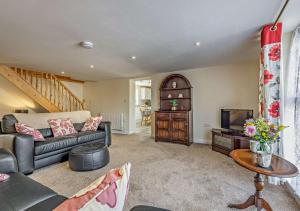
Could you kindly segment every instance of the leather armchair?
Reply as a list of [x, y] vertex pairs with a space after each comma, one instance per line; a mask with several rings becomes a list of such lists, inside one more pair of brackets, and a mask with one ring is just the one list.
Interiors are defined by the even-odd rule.
[[32, 136], [28, 135], [20, 134], [16, 134], [15, 139], [13, 144], [14, 152], [15, 155], [18, 162], [19, 171], [25, 174], [29, 174], [33, 172], [34, 170], [34, 141]]
[[15, 156], [9, 151], [5, 149], [1, 148], [0, 149], [0, 172], [2, 173], [6, 173], [6, 174], [10, 173], [14, 173], [18, 172], [17, 162]]
[[111, 144], [111, 122], [107, 121], [102, 121], [104, 122], [101, 122], [98, 128], [98, 130], [103, 130], [105, 133], [106, 134], [105, 139], [105, 144], [108, 146], [112, 145]]

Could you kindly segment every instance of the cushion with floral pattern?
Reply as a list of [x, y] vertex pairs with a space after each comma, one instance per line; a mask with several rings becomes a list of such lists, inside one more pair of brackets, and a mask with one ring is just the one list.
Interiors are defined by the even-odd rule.
[[92, 210], [103, 211], [122, 211], [127, 197], [129, 185], [129, 180], [131, 163], [126, 163], [120, 168], [110, 170], [106, 175], [102, 176], [87, 187], [79, 192], [75, 195], [64, 202], [54, 209], [54, 211], [66, 211], [64, 210], [73, 211], [88, 211]]
[[19, 133], [33, 136], [33, 139], [36, 141], [43, 141], [45, 140], [43, 136], [38, 130], [31, 127], [23, 123], [15, 123], [15, 127], [17, 132]]
[[81, 130], [82, 131], [97, 131], [97, 129], [102, 120], [102, 116], [98, 116], [96, 117], [92, 117], [88, 118], [83, 127]]
[[76, 129], [74, 128], [73, 124], [69, 118], [65, 119], [49, 119], [48, 122], [53, 133], [54, 138], [55, 137], [59, 137], [68, 135], [77, 133]]
[[7, 178], [8, 180], [10, 176], [7, 174], [0, 173], [0, 182], [3, 182], [7, 180]]

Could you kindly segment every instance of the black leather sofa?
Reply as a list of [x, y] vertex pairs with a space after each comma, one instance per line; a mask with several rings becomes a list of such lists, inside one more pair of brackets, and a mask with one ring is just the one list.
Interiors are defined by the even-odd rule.
[[[68, 198], [58, 194], [49, 188], [44, 186], [37, 182], [18, 172], [17, 162], [14, 155], [9, 151], [0, 147], [0, 172], [9, 174], [10, 178], [6, 181], [0, 183], [0, 210], [3, 211], [51, 211], [61, 203]], [[131, 211], [169, 211], [164, 209], [147, 206], [139, 205], [131, 209]]]
[[17, 133], [15, 129], [15, 124], [18, 120], [11, 114], [3, 116], [1, 124], [0, 141], [0, 146], [7, 148], [13, 152], [17, 160], [19, 171], [25, 174], [31, 174], [34, 170], [48, 165], [67, 160], [69, 152], [73, 147], [90, 143], [94, 143], [98, 142], [103, 143], [110, 147], [111, 143], [111, 133], [110, 122], [101, 122], [97, 131], [93, 132], [90, 131], [86, 132], [79, 132], [85, 123], [74, 123], [74, 127], [79, 133], [62, 137], [54, 138], [50, 128], [39, 129], [46, 141], [33, 141], [32, 136]]

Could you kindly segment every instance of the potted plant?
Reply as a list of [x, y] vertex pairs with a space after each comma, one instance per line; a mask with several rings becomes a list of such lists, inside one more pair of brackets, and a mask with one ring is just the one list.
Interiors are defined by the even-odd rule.
[[276, 143], [280, 141], [280, 132], [287, 127], [283, 125], [278, 126], [276, 125], [264, 118], [258, 118], [256, 119], [251, 119], [247, 120], [244, 126], [245, 135], [246, 135], [252, 138], [252, 140], [250, 140], [250, 148], [252, 152], [256, 152], [257, 154], [257, 161], [258, 165], [262, 167], [267, 168], [269, 167], [271, 163], [272, 153], [274, 152], [274, 148], [275, 144]]
[[172, 111], [176, 111], [177, 109], [178, 104], [176, 99], [172, 99], [171, 101], [170, 99], [171, 109]]

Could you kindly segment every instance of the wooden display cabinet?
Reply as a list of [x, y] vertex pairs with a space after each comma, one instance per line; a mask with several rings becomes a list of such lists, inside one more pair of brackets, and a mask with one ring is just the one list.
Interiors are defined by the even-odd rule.
[[[162, 83], [160, 89], [160, 110], [155, 112], [155, 141], [161, 141], [177, 143], [189, 145], [193, 142], [192, 123], [192, 88], [188, 80], [183, 76], [178, 74], [174, 74], [167, 77]], [[170, 100], [176, 99], [178, 104], [176, 111], [172, 111], [170, 101]], [[174, 86], [174, 82], [176, 83], [176, 87]]]

